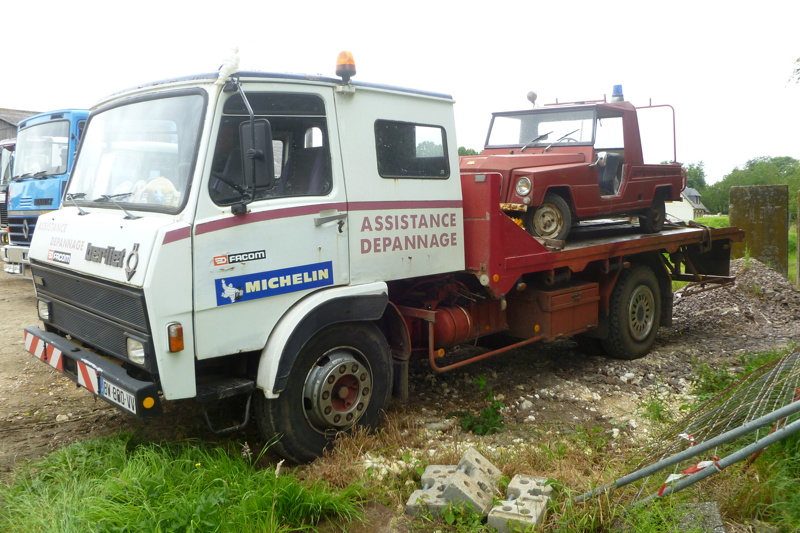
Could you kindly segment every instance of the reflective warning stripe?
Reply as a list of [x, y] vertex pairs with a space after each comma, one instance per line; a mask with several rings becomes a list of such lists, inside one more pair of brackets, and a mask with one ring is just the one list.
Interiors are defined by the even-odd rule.
[[46, 343], [37, 337], [27, 332], [24, 332], [25, 349], [30, 353], [59, 371], [63, 371], [63, 362], [62, 351]]
[[77, 375], [79, 384], [96, 394], [99, 394], [98, 381], [98, 374], [95, 369], [81, 361], [76, 361], [78, 370]]

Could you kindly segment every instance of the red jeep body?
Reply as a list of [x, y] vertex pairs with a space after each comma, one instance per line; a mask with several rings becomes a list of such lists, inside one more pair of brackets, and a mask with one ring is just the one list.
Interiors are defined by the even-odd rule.
[[555, 105], [521, 111], [494, 113], [482, 155], [461, 157], [460, 165], [463, 173], [497, 172], [502, 173], [501, 208], [534, 235], [552, 239], [565, 239], [572, 224], [581, 220], [625, 216], [638, 216], [642, 232], [653, 233], [660, 231], [665, 219], [664, 201], [679, 201], [686, 182], [686, 174], [679, 163], [644, 164], [636, 108], [627, 101]]

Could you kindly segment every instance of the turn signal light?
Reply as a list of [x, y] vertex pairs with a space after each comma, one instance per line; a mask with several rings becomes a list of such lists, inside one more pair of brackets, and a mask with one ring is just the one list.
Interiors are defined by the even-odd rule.
[[356, 68], [354, 58], [351, 52], [347, 51], [341, 51], [338, 56], [336, 66], [336, 75], [341, 77], [345, 83], [349, 82], [351, 77], [356, 74]]
[[176, 323], [168, 325], [168, 332], [169, 352], [178, 352], [184, 350], [184, 341], [183, 330], [182, 325]]

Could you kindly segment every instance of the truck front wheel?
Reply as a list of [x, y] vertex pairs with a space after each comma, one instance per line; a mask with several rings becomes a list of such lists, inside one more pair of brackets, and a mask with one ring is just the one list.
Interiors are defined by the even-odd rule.
[[390, 399], [392, 380], [391, 354], [387, 342], [379, 329], [374, 324], [355, 323], [330, 326], [318, 333], [307, 342], [298, 355], [284, 389], [277, 399], [268, 399], [262, 394], [256, 393], [254, 409], [257, 423], [262, 434], [267, 439], [277, 437], [274, 449], [283, 456], [298, 463], [311, 462], [331, 445], [338, 432], [348, 431], [357, 426], [373, 429], [379, 424]]
[[559, 195], [551, 192], [546, 194], [541, 205], [534, 210], [528, 210], [524, 221], [526, 230], [532, 235], [548, 239], [565, 240], [570, 232], [572, 221], [572, 216], [568, 203]]
[[654, 342], [660, 320], [661, 298], [656, 277], [652, 270], [644, 266], [640, 265], [632, 267], [621, 274], [615, 286], [611, 296], [608, 329], [608, 337], [602, 340], [604, 352], [611, 358], [629, 360], [641, 358], [649, 352]]

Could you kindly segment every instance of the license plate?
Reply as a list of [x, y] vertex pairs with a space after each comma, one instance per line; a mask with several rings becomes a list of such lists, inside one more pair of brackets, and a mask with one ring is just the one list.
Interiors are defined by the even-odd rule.
[[137, 411], [135, 396], [129, 392], [103, 379], [102, 395], [127, 411], [128, 411], [136, 415]]

